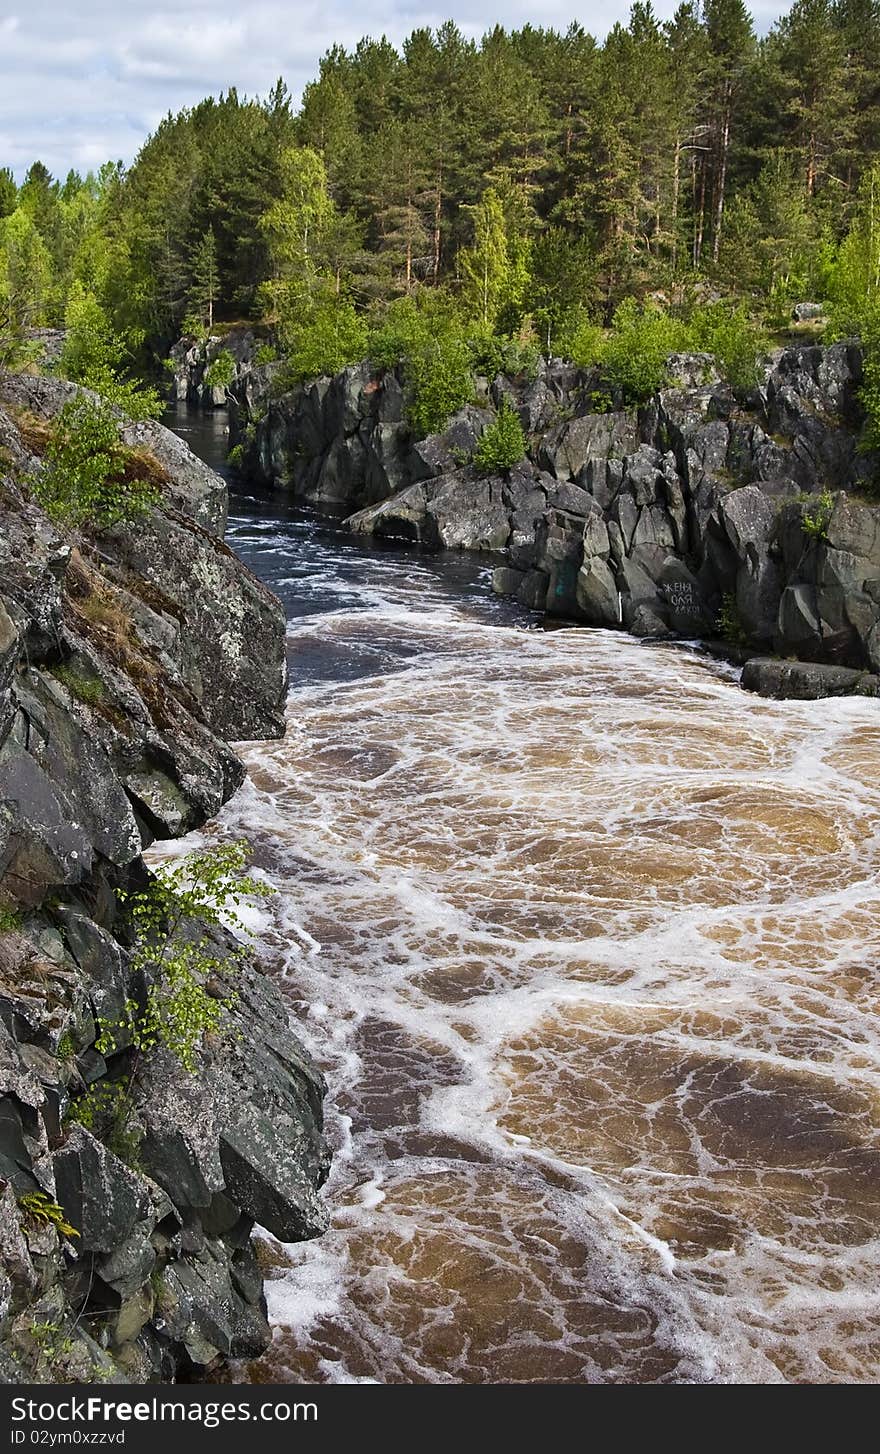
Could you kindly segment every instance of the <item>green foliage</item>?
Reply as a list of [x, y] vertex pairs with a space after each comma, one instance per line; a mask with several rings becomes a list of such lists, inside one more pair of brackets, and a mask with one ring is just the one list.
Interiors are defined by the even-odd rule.
[[366, 324], [350, 300], [336, 294], [330, 286], [316, 286], [311, 297], [291, 306], [291, 311], [281, 315], [279, 330], [285, 350], [284, 385], [324, 375], [333, 375], [349, 364], [361, 361], [368, 349], [368, 332]]
[[93, 390], [133, 419], [153, 417], [161, 412], [161, 406], [156, 390], [124, 378], [121, 367], [127, 350], [124, 341], [115, 334], [103, 309], [93, 294], [75, 283], [65, 313], [66, 338], [59, 363], [59, 370], [62, 375]]
[[880, 301], [865, 311], [861, 331], [864, 354], [863, 363], [863, 382], [858, 395], [865, 414], [865, 424], [860, 447], [866, 452], [880, 449]]
[[405, 365], [405, 376], [411, 392], [411, 400], [408, 412], [410, 422], [417, 439], [444, 428], [449, 418], [473, 398], [473, 383], [470, 351], [466, 340], [451, 332], [426, 342], [409, 356]]
[[0, 318], [6, 317], [16, 329], [45, 325], [52, 320], [52, 261], [50, 252], [33, 217], [20, 205], [12, 214], [0, 222]]
[[201, 331], [210, 332], [214, 322], [214, 309], [219, 296], [219, 265], [216, 238], [213, 227], [209, 227], [196, 244], [191, 261], [192, 282], [188, 296], [188, 302]]
[[531, 260], [531, 281], [528, 293], [529, 307], [546, 354], [563, 355], [574, 358], [573, 343], [581, 330], [590, 327], [588, 309], [595, 297], [597, 264], [595, 249], [588, 236], [572, 236], [559, 226], [547, 229], [535, 242]]
[[834, 508], [834, 497], [830, 491], [825, 490], [819, 497], [814, 511], [808, 513], [805, 509], [801, 518], [801, 526], [804, 533], [812, 539], [818, 542], [828, 541], [828, 528]]
[[230, 449], [227, 455], [227, 463], [233, 468], [238, 470], [241, 469], [244, 461], [244, 451], [242, 443], [238, 443]]
[[625, 300], [615, 312], [611, 331], [604, 348], [603, 369], [612, 383], [621, 389], [628, 403], [641, 403], [661, 386], [665, 377], [665, 362], [668, 356], [686, 346], [687, 335], [683, 324], [660, 309], [649, 305], [640, 305], [632, 298]]
[[244, 899], [267, 896], [273, 891], [263, 882], [243, 873], [250, 851], [247, 843], [239, 842], [187, 854], [179, 863], [160, 867], [145, 890], [118, 895], [129, 916], [137, 940], [131, 967], [149, 985], [144, 1002], [127, 1000], [121, 1020], [99, 1019], [95, 1049], [107, 1059], [128, 1051], [131, 1065], [126, 1079], [103, 1079], [87, 1089], [70, 1107], [69, 1117], [102, 1138], [128, 1164], [137, 1164], [141, 1136], [133, 1117], [133, 1088], [140, 1060], [160, 1047], [169, 1052], [189, 1074], [195, 1073], [204, 1045], [222, 1033], [226, 1016], [234, 1003], [234, 992], [224, 987], [246, 952], [245, 945], [219, 951], [206, 931], [222, 925], [247, 938], [248, 932], [238, 911]]
[[744, 306], [736, 307], [721, 302], [694, 309], [688, 324], [689, 347], [713, 354], [722, 372], [737, 393], [746, 393], [757, 384], [759, 377], [758, 358], [769, 347], [763, 334], [750, 317]]
[[519, 259], [520, 269], [516, 267], [508, 241], [508, 229], [501, 197], [495, 187], [488, 187], [479, 204], [470, 209], [474, 217], [474, 243], [459, 253], [459, 266], [463, 282], [462, 295], [465, 310], [484, 330], [495, 331], [504, 308], [520, 304], [525, 278], [521, 270], [525, 265], [524, 257]]
[[4, 908], [0, 908], [0, 934], [5, 933], [11, 933], [20, 931], [23, 925], [23, 916], [20, 910], [13, 910]]
[[835, 337], [860, 336], [864, 349], [863, 378], [860, 400], [865, 413], [865, 423], [862, 446], [866, 451], [880, 449], [880, 165], [875, 165], [863, 180], [857, 210], [851, 228], [841, 245], [831, 280], [831, 313], [829, 335]]
[[748, 634], [742, 620], [737, 604], [735, 594], [728, 593], [723, 596], [721, 607], [715, 624], [721, 638], [731, 646], [742, 647], [748, 643]]
[[72, 1338], [64, 1334], [59, 1323], [47, 1320], [33, 1320], [28, 1330], [31, 1338], [36, 1347], [39, 1357], [51, 1364], [73, 1352], [74, 1344]]
[[[243, 899], [265, 896], [272, 891], [261, 881], [243, 873], [250, 852], [248, 843], [240, 842], [191, 853], [174, 866], [167, 865], [157, 871], [146, 891], [122, 896], [137, 936], [136, 966], [142, 969], [150, 985], [145, 1006], [128, 1005], [125, 1025], [138, 1052], [147, 1052], [162, 1044], [190, 1073], [196, 1069], [196, 1055], [205, 1038], [219, 1031], [228, 999], [211, 992], [213, 978], [224, 979], [235, 957], [212, 952], [204, 928], [223, 924], [242, 933], [244, 926], [238, 911]], [[106, 1050], [114, 1050], [113, 1026], [104, 1029]]]
[[59, 1038], [56, 1049], [56, 1054], [59, 1059], [63, 1061], [70, 1061], [76, 1058], [76, 1046], [72, 1035], [69, 1031], [65, 1031]]
[[74, 528], [89, 526], [101, 529], [138, 518], [152, 509], [157, 500], [156, 489], [132, 468], [132, 455], [119, 440], [117, 417], [107, 405], [81, 393], [65, 405], [57, 419], [44, 459], [42, 471], [31, 478], [33, 496], [53, 520]]
[[558, 333], [556, 343], [562, 355], [568, 358], [580, 368], [588, 368], [601, 361], [604, 353], [606, 340], [604, 330], [587, 316], [583, 310], [577, 308], [569, 313]]
[[61, 663], [52, 668], [52, 674], [78, 699], [90, 705], [96, 705], [106, 700], [106, 688], [100, 678], [84, 671], [70, 663]]
[[208, 389], [221, 388], [228, 389], [235, 378], [236, 362], [231, 352], [227, 349], [222, 349], [211, 362], [205, 372], [203, 382]]
[[63, 1208], [45, 1193], [26, 1193], [18, 1198], [18, 1204], [27, 1218], [38, 1227], [43, 1226], [53, 1226], [62, 1236], [79, 1237], [80, 1233], [66, 1220]]
[[475, 351], [456, 309], [443, 294], [416, 299], [402, 298], [390, 306], [383, 320], [370, 336], [369, 355], [378, 366], [392, 367], [402, 364], [408, 391], [408, 417], [416, 437], [420, 438], [443, 428], [450, 416], [473, 399], [473, 372]]
[[495, 420], [484, 432], [478, 442], [473, 455], [473, 463], [478, 472], [487, 475], [501, 473], [509, 470], [524, 457], [526, 441], [519, 417], [507, 398], [504, 398]]
[[267, 343], [262, 343], [256, 349], [254, 355], [254, 362], [256, 366], [264, 366], [276, 361], [278, 357], [278, 351], [274, 345]]
[[[139, 1166], [142, 1131], [132, 1120], [132, 1101], [130, 1084], [124, 1080], [111, 1080], [105, 1078], [94, 1083], [70, 1102], [66, 1120], [81, 1125], [104, 1144], [127, 1165], [135, 1167]], [[109, 1054], [116, 1042], [113, 1030], [104, 1020], [99, 1019], [100, 1035], [95, 1047], [102, 1054]]]
[[850, 228], [839, 249], [837, 260], [830, 279], [830, 333], [834, 337], [858, 336], [880, 311], [880, 164], [876, 164], [866, 175], [861, 186], [856, 214]]
[[0, 170], [0, 220], [14, 213], [17, 204], [18, 192], [11, 169], [3, 166]]

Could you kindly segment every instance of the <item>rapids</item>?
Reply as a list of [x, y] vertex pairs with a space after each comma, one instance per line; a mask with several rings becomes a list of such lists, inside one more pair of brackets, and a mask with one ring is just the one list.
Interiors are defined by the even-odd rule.
[[[880, 925], [880, 719], [871, 700], [770, 703], [742, 693], [731, 670], [686, 647], [651, 647], [617, 632], [536, 629], [534, 618], [491, 595], [484, 561], [378, 549], [281, 506], [236, 497], [227, 540], [287, 604], [292, 681], [285, 741], [243, 746], [250, 779], [204, 834], [153, 851], [154, 861], [206, 841], [246, 836], [278, 894], [250, 912], [269, 970], [282, 979], [300, 1030], [327, 1076], [333, 1228], [320, 1241], [289, 1247], [262, 1241], [274, 1346], [236, 1374], [244, 1381], [875, 1382], [880, 1374], [880, 1049], [877, 1008]], [[201, 424], [179, 430], [208, 459]]]

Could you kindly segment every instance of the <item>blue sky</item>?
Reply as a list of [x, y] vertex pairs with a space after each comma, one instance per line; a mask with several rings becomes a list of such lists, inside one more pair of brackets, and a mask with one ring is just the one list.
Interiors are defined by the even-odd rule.
[[[402, 0], [287, 0], [234, 0], [189, 0], [186, 6], [150, 6], [125, 0], [0, 0], [0, 165], [11, 165], [19, 178], [37, 156], [57, 175], [74, 166], [83, 171], [111, 157], [130, 161], [146, 135], [164, 115], [235, 84], [242, 93], [262, 94], [282, 74], [296, 97], [315, 72], [320, 55], [335, 41], [351, 47], [363, 35], [386, 35], [397, 43], [416, 26], [436, 26], [451, 15], [467, 35], [478, 36], [497, 21], [514, 27], [527, 22], [564, 29], [573, 17], [598, 36], [629, 12], [629, 0], [612, 0], [576, 7], [571, 0], [499, 0], [490, 11], [481, 0], [456, 0], [440, 9], [419, 8]], [[758, 28], [762, 32], [788, 5], [759, 0], [752, 6]], [[659, 16], [670, 16], [678, 0], [654, 0]]]

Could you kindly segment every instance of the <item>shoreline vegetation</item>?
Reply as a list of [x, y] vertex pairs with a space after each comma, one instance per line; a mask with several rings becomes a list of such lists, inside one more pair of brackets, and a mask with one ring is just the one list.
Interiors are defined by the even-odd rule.
[[[630, 404], [651, 395], [664, 356], [685, 349], [712, 352], [735, 389], [754, 385], [757, 357], [773, 343], [792, 341], [792, 308], [814, 299], [795, 332], [832, 340], [859, 334], [867, 350], [863, 394], [871, 442], [880, 417], [878, 157], [880, 9], [875, 0], [799, 0], [760, 40], [743, 0], [708, 0], [700, 9], [686, 2], [664, 23], [642, 2], [599, 43], [575, 23], [566, 31], [494, 28], [474, 43], [451, 23], [414, 31], [397, 51], [385, 38], [328, 50], [297, 109], [281, 79], [264, 99], [241, 98], [235, 89], [165, 118], [129, 168], [110, 161], [96, 173], [57, 180], [36, 160], [18, 187], [8, 169], [0, 171], [0, 364], [27, 364], [31, 328], [66, 328], [60, 372], [109, 396], [129, 413], [157, 406], [142, 390], [182, 334], [198, 340], [239, 321], [258, 330], [257, 364], [278, 360], [279, 384], [330, 374], [362, 359], [405, 370], [410, 421], [417, 436], [437, 430], [466, 400], [473, 376], [534, 369], [541, 355], [602, 367]], [[220, 392], [228, 385], [229, 360], [220, 354], [210, 382]]]

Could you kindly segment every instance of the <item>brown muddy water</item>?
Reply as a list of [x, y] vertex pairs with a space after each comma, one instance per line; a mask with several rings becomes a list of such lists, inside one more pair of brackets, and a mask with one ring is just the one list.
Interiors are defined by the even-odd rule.
[[247, 836], [279, 895], [252, 915], [271, 972], [281, 977], [302, 1034], [329, 1078], [328, 1133], [336, 1154], [327, 1192], [333, 1227], [320, 1241], [285, 1248], [267, 1238], [263, 1250], [275, 1342], [263, 1359], [237, 1368], [243, 1382], [876, 1382], [880, 1368], [880, 1090], [877, 1000], [880, 926], [880, 716], [869, 700], [770, 704], [741, 692], [731, 671], [686, 648], [650, 648], [622, 634], [576, 629], [542, 632], [520, 611], [491, 597], [482, 563], [374, 550], [298, 516], [267, 518], [265, 503], [238, 499], [228, 540], [287, 602], [292, 677], [285, 741], [243, 747], [250, 780], [201, 839]]

